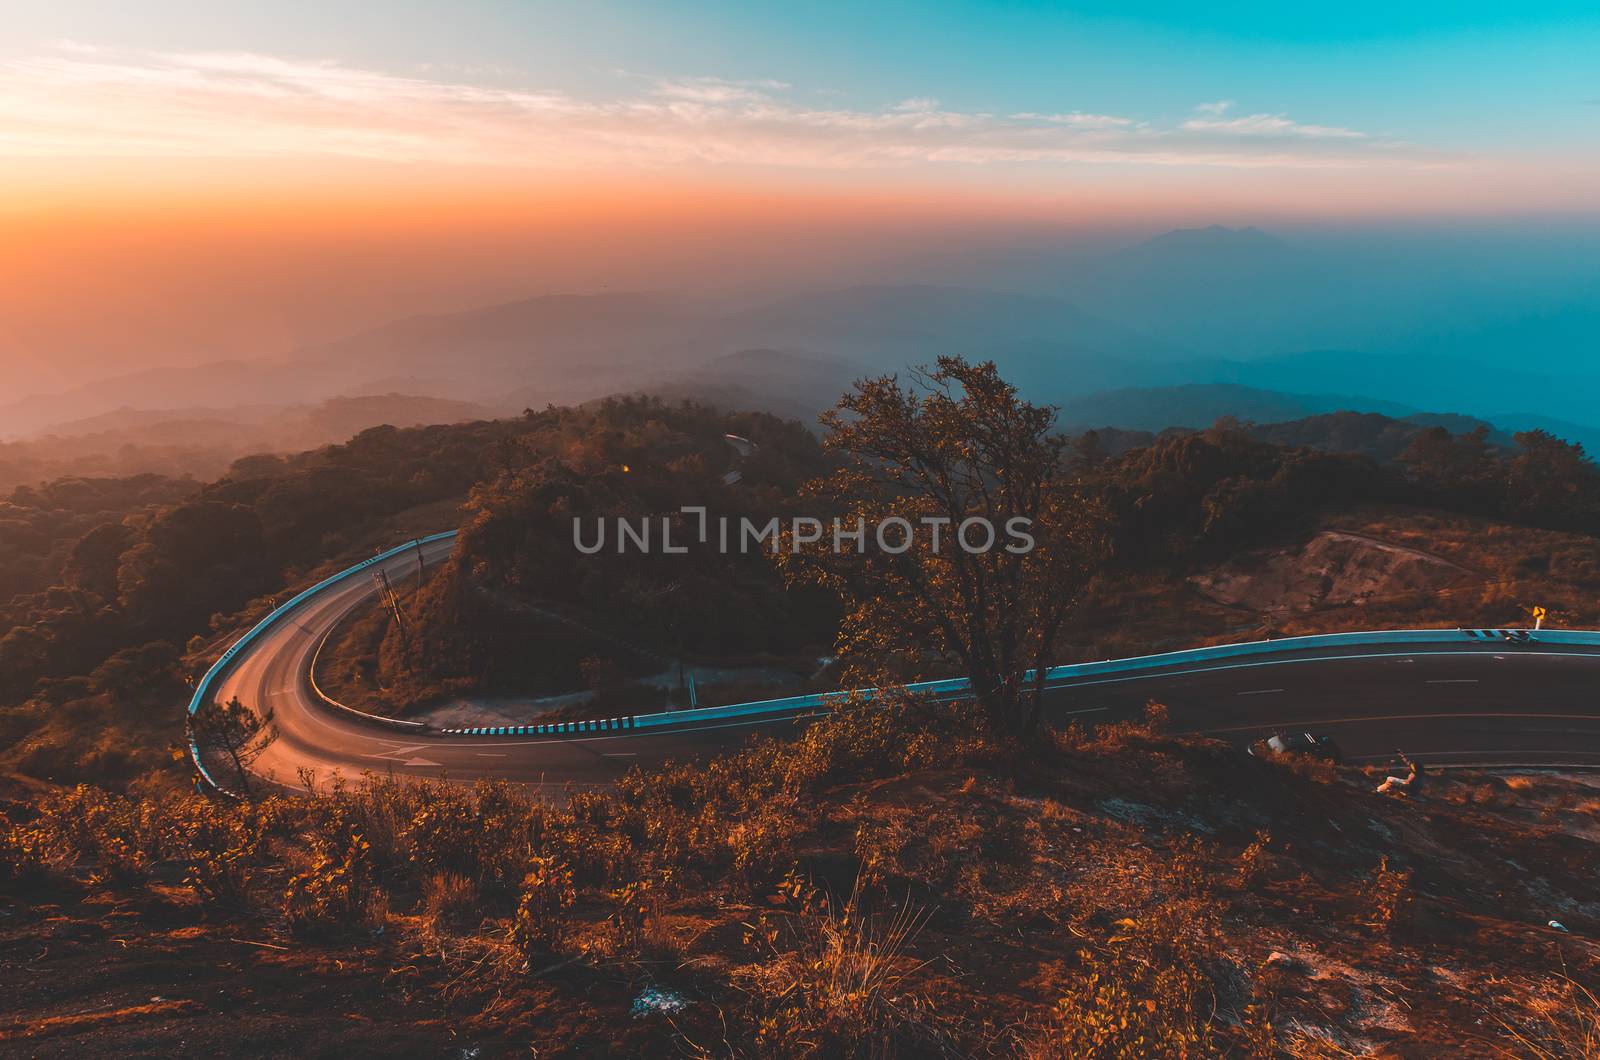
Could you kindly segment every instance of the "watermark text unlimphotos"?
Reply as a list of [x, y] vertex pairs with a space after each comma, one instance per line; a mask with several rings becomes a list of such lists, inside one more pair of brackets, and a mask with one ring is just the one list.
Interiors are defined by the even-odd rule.
[[946, 516], [922, 516], [915, 520], [894, 515], [870, 524], [865, 518], [824, 520], [812, 517], [770, 518], [763, 522], [744, 517], [709, 518], [705, 507], [685, 506], [679, 512], [695, 518], [696, 526], [675, 528], [673, 517], [573, 519], [573, 544], [580, 553], [590, 556], [604, 551], [673, 554], [688, 553], [691, 541], [704, 545], [714, 543], [721, 553], [763, 551], [779, 554], [787, 540], [790, 551], [797, 554], [811, 546], [822, 546], [837, 554], [866, 552], [871, 545], [888, 554], [902, 554], [921, 544], [934, 553], [953, 548], [975, 555], [999, 548], [1016, 555], [1033, 551], [1032, 519], [1020, 516], [1010, 517], [1000, 527], [987, 517], [973, 516], [958, 521]]

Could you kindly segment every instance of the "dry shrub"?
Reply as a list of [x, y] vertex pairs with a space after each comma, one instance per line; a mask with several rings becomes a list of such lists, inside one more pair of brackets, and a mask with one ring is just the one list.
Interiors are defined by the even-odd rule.
[[1075, 737], [1058, 738], [1058, 742], [1064, 740], [1064, 749], [1072, 750], [1087, 749], [1102, 754], [1113, 753], [1160, 738], [1166, 731], [1169, 719], [1168, 707], [1152, 699], [1146, 704], [1143, 718], [1139, 720], [1121, 720], [1096, 727], [1093, 738], [1087, 742]]
[[[927, 962], [915, 959], [907, 952], [926, 919], [910, 906], [902, 906], [882, 917], [863, 913], [857, 892], [842, 906], [792, 920], [788, 932], [764, 927], [755, 934], [774, 951], [767, 961], [735, 970], [735, 980], [751, 994], [755, 1024], [753, 1048], [757, 1055], [775, 1057], [888, 1057], [901, 1054], [925, 1055], [936, 1051], [943, 1040], [937, 1015], [919, 980]], [[779, 949], [786, 936], [793, 948]]]
[[906, 870], [902, 859], [914, 835], [908, 821], [909, 811], [894, 814], [884, 819], [859, 818], [854, 841], [854, 852], [860, 863], [856, 885], [864, 891], [882, 891], [891, 880], [905, 875]]
[[456, 934], [475, 928], [481, 923], [483, 914], [479, 887], [470, 878], [451, 872], [440, 872], [428, 878], [424, 892], [424, 918], [427, 932], [434, 937]]
[[422, 802], [429, 797], [430, 782], [403, 782], [391, 777], [377, 777], [367, 774], [360, 785], [352, 787], [341, 777], [334, 778], [323, 794], [304, 803], [307, 811], [298, 823], [298, 830], [307, 830], [329, 843], [338, 842], [340, 837], [359, 834], [366, 840], [374, 869], [386, 877], [404, 873], [413, 859], [413, 852], [405, 842], [406, 827]]
[[524, 879], [521, 894], [509, 936], [513, 948], [527, 961], [556, 952], [567, 932], [566, 913], [576, 899], [572, 872], [560, 861], [552, 857], [533, 856]]
[[1145, 706], [1144, 719], [1144, 727], [1151, 737], [1164, 735], [1168, 731], [1170, 717], [1167, 706], [1155, 700], [1149, 700]]
[[[1080, 954], [1081, 970], [1046, 1022], [1024, 1044], [1023, 1054], [1035, 1058], [1114, 1057], [1118, 1058], [1215, 1056], [1222, 1052], [1214, 1026], [1218, 1016], [1217, 992], [1208, 968], [1212, 956], [1183, 924], [1190, 913], [1168, 904], [1154, 909], [1139, 920], [1121, 921], [1118, 934]], [[1248, 1007], [1236, 1022], [1247, 1027], [1259, 1017]]]
[[1337, 783], [1340, 776], [1338, 768], [1332, 763], [1308, 754], [1281, 754], [1272, 756], [1269, 760], [1273, 765], [1303, 780], [1322, 785], [1331, 785]]
[[145, 881], [150, 863], [161, 858], [167, 845], [164, 806], [160, 803], [114, 795], [97, 788], [81, 785], [44, 803], [37, 826], [56, 857], [69, 863], [93, 865], [95, 880], [116, 887], [130, 887]]
[[1410, 869], [1394, 869], [1385, 855], [1360, 889], [1366, 925], [1381, 933], [1393, 933], [1404, 929], [1410, 923], [1414, 902], [1414, 896], [1411, 883], [1412, 873]]
[[[932, 704], [914, 696], [889, 691], [872, 702], [847, 702], [788, 741], [758, 740], [738, 753], [691, 765], [669, 765], [651, 774], [634, 771], [620, 781], [607, 834], [633, 836], [657, 866], [689, 869], [709, 880], [731, 873], [746, 890], [761, 890], [792, 863], [794, 845], [813, 826], [818, 798], [841, 784], [900, 775], [917, 768], [984, 760], [999, 752], [981, 736], [982, 726], [975, 723], [971, 705]], [[632, 879], [637, 871], [611, 873], [612, 880]], [[571, 857], [589, 856], [587, 847]]]
[[547, 824], [545, 803], [530, 798], [521, 788], [502, 780], [479, 780], [473, 789], [477, 812], [478, 853], [478, 881], [481, 887], [498, 891], [513, 892], [522, 879], [527, 861], [534, 851], [534, 836], [544, 834]]
[[1505, 788], [1485, 782], [1473, 786], [1470, 791], [1470, 801], [1476, 806], [1503, 808], [1515, 805], [1517, 799]]
[[1268, 849], [1271, 841], [1271, 835], [1266, 831], [1257, 831], [1252, 841], [1242, 850], [1236, 865], [1235, 879], [1238, 886], [1246, 890], [1258, 890], [1267, 880], [1270, 869]]
[[425, 790], [425, 801], [418, 807], [404, 827], [403, 840], [417, 866], [433, 873], [448, 872], [475, 877], [479, 869], [480, 840], [476, 810], [462, 792], [450, 792], [441, 785], [429, 785]]
[[1119, 957], [1087, 956], [1078, 988], [1059, 999], [1050, 1023], [1026, 1048], [1025, 1055], [1038, 1060], [1077, 1060], [1084, 1057], [1125, 1058], [1210, 1056], [1218, 1052], [1203, 1001], [1205, 984], [1188, 969], [1174, 966], [1150, 968]]
[[1050, 730], [1048, 738], [1056, 751], [1066, 755], [1072, 755], [1085, 751], [1092, 743], [1091, 737], [1079, 723], [1074, 721], [1059, 729]]
[[1002, 748], [984, 736], [986, 729], [979, 706], [971, 702], [939, 704], [897, 688], [882, 689], [872, 701], [851, 700], [810, 726], [785, 757], [784, 784], [797, 796], [822, 791], [831, 784], [902, 775], [912, 770], [988, 760], [1002, 753]]
[[608, 921], [613, 933], [615, 947], [619, 953], [639, 954], [645, 940], [648, 926], [661, 920], [662, 895], [658, 887], [650, 880], [639, 880], [627, 884], [609, 895], [614, 905]]
[[190, 805], [187, 812], [177, 819], [176, 826], [182, 842], [187, 849], [185, 882], [205, 906], [236, 908], [244, 906], [258, 870], [264, 858], [264, 830], [256, 816], [243, 807], [223, 807], [200, 801]]
[[352, 789], [337, 781], [328, 794], [311, 801], [313, 831], [325, 836], [359, 833], [368, 841], [375, 871], [385, 879], [409, 879], [423, 886], [434, 873], [453, 872], [473, 880], [484, 892], [515, 893], [531, 848], [531, 837], [542, 830], [545, 807], [505, 782], [484, 780], [471, 787], [440, 782], [410, 781], [368, 777], [365, 783]]
[[318, 851], [309, 869], [292, 877], [285, 892], [284, 914], [290, 933], [298, 938], [327, 938], [381, 925], [387, 915], [387, 898], [375, 882], [370, 844], [358, 833], [350, 835], [344, 844]]
[[1164, 867], [1166, 875], [1176, 896], [1197, 897], [1208, 893], [1213, 883], [1210, 867], [1210, 847], [1195, 835], [1185, 834], [1174, 839], [1169, 856]]
[[760, 893], [776, 882], [795, 861], [795, 842], [803, 830], [798, 818], [798, 808], [790, 799], [767, 805], [749, 819], [732, 826], [728, 833], [727, 843], [731, 854], [731, 867], [737, 880], [749, 893]]
[[0, 884], [14, 884], [28, 887], [43, 882], [49, 875], [43, 837], [37, 829], [29, 825], [15, 823], [0, 814]]

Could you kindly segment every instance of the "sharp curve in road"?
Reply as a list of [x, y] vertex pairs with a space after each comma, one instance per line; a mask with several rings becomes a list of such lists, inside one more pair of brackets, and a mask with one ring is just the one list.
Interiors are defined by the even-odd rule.
[[[1398, 748], [1431, 765], [1600, 767], [1600, 632], [1544, 631], [1531, 644], [1511, 645], [1496, 630], [1435, 630], [1333, 635], [1200, 649], [1135, 659], [1057, 667], [1048, 673], [1047, 716], [1060, 724], [1075, 718], [1091, 724], [1139, 714], [1151, 698], [1168, 704], [1173, 729], [1245, 742], [1273, 731], [1304, 730], [1335, 736], [1351, 762], [1388, 762]], [[256, 761], [256, 773], [294, 787], [307, 770], [320, 782], [372, 772], [468, 781], [486, 777], [558, 785], [608, 785], [632, 766], [703, 755], [739, 745], [753, 732], [783, 733], [819, 710], [816, 696], [635, 718], [553, 734], [512, 730], [449, 731], [379, 722], [333, 706], [312, 686], [312, 662], [323, 639], [342, 618], [377, 593], [370, 572], [382, 567], [396, 583], [417, 576], [418, 550], [428, 566], [442, 561], [453, 546], [453, 535], [438, 535], [379, 557], [304, 592], [253, 629], [203, 680], [190, 709], [209, 696], [273, 708], [280, 735]], [[961, 694], [965, 682], [947, 681], [928, 685], [936, 694]]]

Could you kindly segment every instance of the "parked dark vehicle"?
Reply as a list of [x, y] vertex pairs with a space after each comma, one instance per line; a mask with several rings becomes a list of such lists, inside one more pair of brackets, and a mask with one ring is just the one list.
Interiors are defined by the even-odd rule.
[[1307, 755], [1337, 764], [1342, 761], [1342, 750], [1330, 735], [1316, 736], [1307, 732], [1293, 732], [1274, 735], [1254, 743], [1248, 749], [1248, 753], [1256, 757], [1267, 758], [1290, 754]]

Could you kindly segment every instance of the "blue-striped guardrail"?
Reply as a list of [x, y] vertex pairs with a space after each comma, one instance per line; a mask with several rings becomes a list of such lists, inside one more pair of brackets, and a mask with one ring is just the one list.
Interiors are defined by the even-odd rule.
[[[1374, 631], [1313, 635], [1219, 645], [1129, 658], [1062, 665], [1046, 670], [1046, 687], [1059, 688], [1087, 678], [1143, 670], [1153, 670], [1232, 658], [1350, 647], [1419, 644], [1504, 644], [1508, 628]], [[875, 689], [810, 694], [721, 706], [670, 711], [612, 719], [515, 726], [482, 726], [440, 730], [451, 735], [486, 736], [564, 736], [599, 731], [648, 729], [708, 721], [768, 715], [777, 716], [827, 709], [853, 696], [871, 698]], [[971, 690], [966, 678], [952, 678], [908, 684], [907, 691], [943, 698], [960, 698]], [[1538, 644], [1600, 646], [1600, 631], [1544, 630], [1536, 634]], [[1033, 670], [1025, 674], [1025, 683], [1032, 684]]]
[[464, 727], [439, 729], [441, 733], [453, 735], [507, 736], [555, 736], [589, 732], [616, 731], [637, 728], [638, 719], [635, 715], [603, 719], [585, 719], [539, 724]]
[[[455, 537], [457, 531], [453, 530], [430, 535], [389, 549], [328, 577], [296, 595], [263, 618], [224, 652], [199, 681], [187, 711], [192, 717], [214, 693], [215, 687], [241, 653], [254, 644], [264, 633], [273, 628], [298, 607], [326, 590], [380, 563], [420, 546]], [[214, 788], [220, 791], [228, 791], [208, 771], [199, 748], [191, 732], [189, 742], [191, 756], [201, 776]]]
[[[1243, 657], [1349, 647], [1418, 644], [1500, 644], [1510, 629], [1464, 628], [1374, 631], [1313, 635], [1210, 646], [1129, 658], [1061, 665], [1049, 669], [1044, 676], [1048, 687], [1056, 688], [1098, 676]], [[872, 697], [874, 689], [809, 694], [736, 704], [626, 716], [516, 725], [480, 726], [438, 729], [441, 735], [466, 736], [568, 737], [588, 733], [634, 731], [716, 720], [797, 714], [826, 709], [852, 697]], [[321, 581], [274, 610], [224, 653], [201, 680], [190, 705], [190, 712], [197, 710], [238, 655], [296, 608], [328, 588], [419, 545], [452, 538], [457, 531], [445, 531], [391, 549]], [[970, 692], [969, 682], [962, 677], [909, 684], [907, 691], [943, 698], [958, 698]], [[1600, 631], [1544, 630], [1537, 633], [1538, 644], [1600, 646]], [[198, 750], [191, 739], [191, 753], [201, 774], [215, 787], [221, 788], [206, 770]], [[1024, 682], [1032, 684], [1033, 671], [1027, 672]]]

